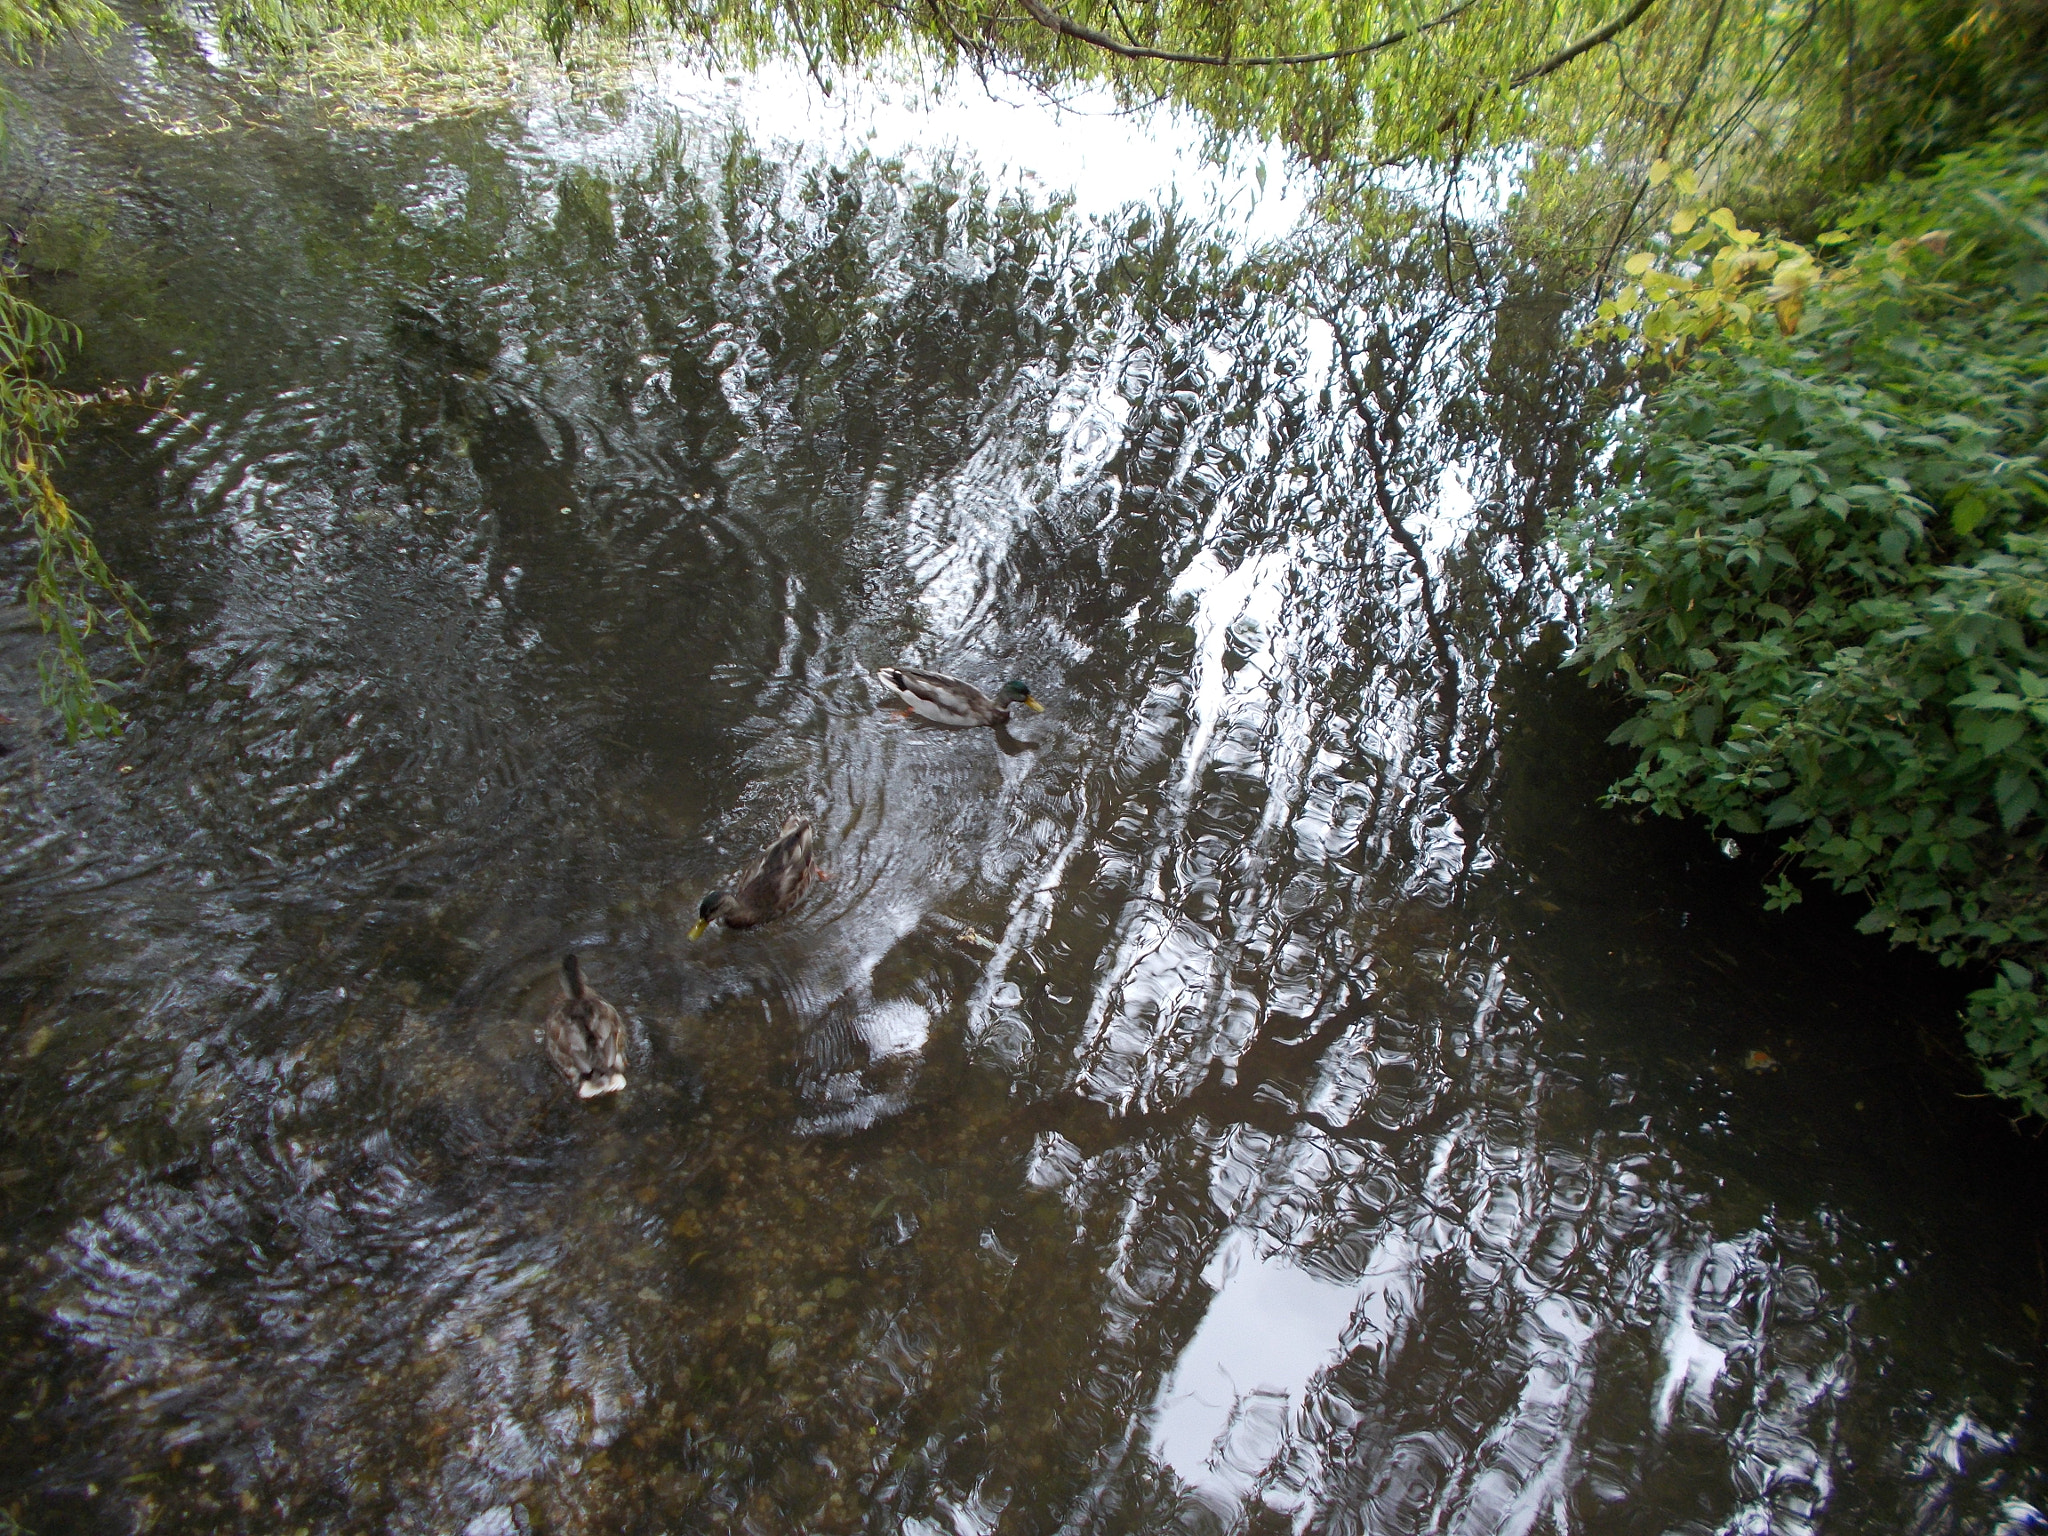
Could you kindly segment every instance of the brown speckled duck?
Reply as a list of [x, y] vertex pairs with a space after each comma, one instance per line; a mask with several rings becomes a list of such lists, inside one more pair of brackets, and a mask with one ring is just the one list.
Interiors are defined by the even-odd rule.
[[577, 955], [570, 953], [562, 961], [564, 996], [556, 1001], [544, 1025], [544, 1042], [549, 1059], [584, 1099], [620, 1091], [625, 1086], [624, 1065], [625, 1023], [617, 1010], [585, 985]]
[[814, 880], [829, 878], [814, 858], [812, 822], [805, 817], [792, 817], [783, 823], [777, 839], [742, 873], [733, 889], [715, 889], [704, 897], [698, 909], [698, 920], [688, 936], [695, 941], [716, 921], [733, 930], [751, 927], [786, 913], [798, 903]]

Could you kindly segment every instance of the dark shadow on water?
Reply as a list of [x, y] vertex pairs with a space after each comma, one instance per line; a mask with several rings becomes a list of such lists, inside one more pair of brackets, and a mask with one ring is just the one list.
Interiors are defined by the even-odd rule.
[[[1593, 1081], [1614, 1084], [1613, 1125], [1646, 1125], [1708, 1195], [1697, 1211], [1716, 1227], [1808, 1228], [1846, 1260], [1859, 1233], [1879, 1237], [1883, 1260], [1836, 1277], [1857, 1295], [1858, 1329], [1888, 1341], [1887, 1377], [1948, 1381], [1962, 1396], [2026, 1411], [2033, 1403], [2048, 1311], [2048, 1138], [1984, 1094], [1955, 1019], [1974, 978], [1855, 929], [1863, 904], [1808, 885], [1805, 901], [1784, 913], [1765, 910], [1761, 885], [1774, 864], [1760, 838], [1733, 859], [1697, 824], [1601, 807], [1598, 790], [1624, 773], [1630, 757], [1605, 739], [1627, 714], [1624, 700], [1589, 690], [1580, 678], [1530, 667], [1509, 684], [1494, 812], [1505, 860], [1493, 908], [1543, 990], [1546, 1050]], [[1888, 1529], [1899, 1517], [1868, 1480], [1848, 1480], [1834, 1506], [1843, 1529]], [[1880, 1466], [1900, 1453], [1887, 1420], [1860, 1415], [1845, 1428], [1844, 1452], [1853, 1465]], [[2048, 1451], [2031, 1423], [1999, 1454], [2024, 1468]]]

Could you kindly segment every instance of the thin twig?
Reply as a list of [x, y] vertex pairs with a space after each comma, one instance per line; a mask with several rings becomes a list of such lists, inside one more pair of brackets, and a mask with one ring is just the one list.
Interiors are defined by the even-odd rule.
[[979, 72], [981, 61], [981, 52], [968, 42], [955, 27], [940, 0], [929, 0], [930, 9], [961, 54], [972, 60]]
[[1511, 77], [1505, 84], [1497, 83], [1482, 91], [1468, 106], [1454, 109], [1438, 123], [1438, 133], [1447, 133], [1463, 114], [1475, 114], [1480, 104], [1503, 89], [1515, 89], [1551, 74], [1590, 50], [1611, 40], [1636, 22], [1655, 4], [1657, 0], [1639, 0], [1628, 10], [1594, 32], [1552, 55], [1547, 59]]
[[1509, 83], [1510, 88], [1517, 88], [1549, 75], [1586, 52], [1607, 42], [1632, 25], [1649, 10], [1656, 0], [1638, 0], [1635, 5], [1606, 25], [1577, 42], [1561, 50], [1541, 63], [1512, 77]]
[[1107, 0], [1111, 13], [1117, 20], [1127, 42], [1132, 46], [1142, 46], [1138, 42], [1135, 30], [1116, 0]]
[[[1039, 0], [1017, 0], [1033, 21], [1050, 31], [1125, 58], [1214, 67], [1250, 67], [1306, 65], [1365, 56], [1390, 48], [1446, 24], [1471, 8], [1478, 0], [1464, 0], [1421, 26], [1397, 31], [1370, 43], [1313, 53], [1238, 57], [1183, 52], [1122, 43], [1112, 37], [1049, 9]], [[1643, 0], [1644, 8], [1655, 0]]]

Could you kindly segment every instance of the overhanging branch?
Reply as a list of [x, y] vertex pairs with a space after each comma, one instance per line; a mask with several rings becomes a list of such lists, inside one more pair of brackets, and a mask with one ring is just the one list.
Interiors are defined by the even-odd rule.
[[1468, 118], [1468, 130], [1480, 104], [1503, 89], [1519, 88], [1551, 74], [1591, 50], [1613, 39], [1638, 21], [1655, 4], [1657, 0], [1637, 0], [1631, 7], [1600, 28], [1557, 52], [1539, 63], [1517, 73], [1506, 82], [1490, 86], [1468, 104], [1449, 112], [1438, 124], [1438, 133], [1448, 133], [1462, 115]]
[[1636, 22], [1655, 4], [1657, 0], [1638, 0], [1631, 8], [1591, 34], [1559, 51], [1540, 63], [1512, 77], [1509, 83], [1510, 88], [1520, 87], [1552, 73], [1588, 51], [1610, 40]]
[[[1310, 53], [1236, 57], [1159, 49], [1120, 41], [1048, 8], [1041, 0], [1017, 0], [1026, 13], [1041, 26], [1056, 33], [1123, 58], [1215, 67], [1249, 67], [1305, 65], [1367, 56], [1405, 42], [1444, 25], [1471, 8], [1478, 0], [1464, 0], [1429, 21], [1361, 45]], [[1644, 0], [1637, 13], [1655, 1]]]

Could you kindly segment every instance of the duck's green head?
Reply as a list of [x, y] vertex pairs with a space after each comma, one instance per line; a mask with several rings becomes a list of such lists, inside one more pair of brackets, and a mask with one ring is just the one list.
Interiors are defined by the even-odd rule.
[[1023, 704], [1035, 712], [1043, 712], [1043, 707], [1033, 696], [1029, 685], [1022, 680], [1014, 679], [1004, 684], [999, 693], [999, 698], [1006, 704]]
[[730, 892], [721, 889], [712, 891], [703, 898], [698, 909], [698, 919], [687, 936], [693, 941], [700, 938], [709, 928], [720, 912], [732, 900]]

